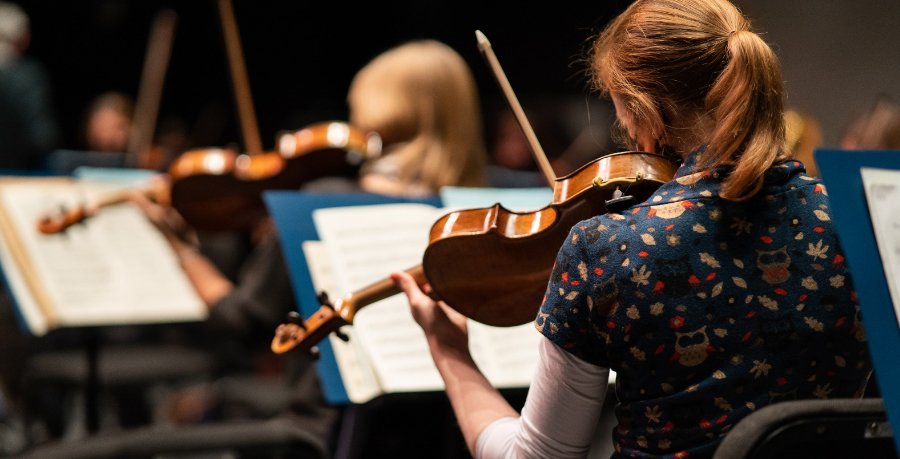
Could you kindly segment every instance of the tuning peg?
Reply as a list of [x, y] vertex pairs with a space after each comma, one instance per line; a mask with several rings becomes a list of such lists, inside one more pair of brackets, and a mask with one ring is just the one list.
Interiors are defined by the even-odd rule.
[[317, 360], [321, 357], [321, 353], [318, 347], [314, 346], [310, 348], [309, 353], [311, 359], [313, 360]]
[[350, 340], [349, 336], [339, 330], [335, 330], [334, 332], [335, 336], [342, 340], [342, 341], [347, 342]]
[[317, 296], [317, 299], [320, 303], [320, 305], [325, 306], [332, 307], [331, 301], [330, 300], [326, 292], [324, 291], [320, 291]]
[[287, 321], [292, 324], [296, 325], [305, 331], [306, 329], [303, 319], [298, 312], [292, 311], [287, 314]]

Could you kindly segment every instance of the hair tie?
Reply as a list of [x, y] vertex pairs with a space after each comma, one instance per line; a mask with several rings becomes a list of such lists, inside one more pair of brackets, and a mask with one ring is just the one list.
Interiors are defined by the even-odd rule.
[[730, 40], [734, 35], [745, 32], [749, 33], [753, 33], [752, 31], [744, 29], [735, 29], [737, 30], [733, 30], [727, 35], [727, 40]]

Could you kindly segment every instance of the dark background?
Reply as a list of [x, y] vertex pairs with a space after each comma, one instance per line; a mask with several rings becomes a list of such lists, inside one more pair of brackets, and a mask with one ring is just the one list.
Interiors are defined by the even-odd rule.
[[[524, 101], [535, 95], [579, 97], [584, 108], [584, 123], [588, 123], [588, 105], [601, 103], [588, 94], [579, 59], [590, 34], [629, 4], [628, 0], [567, 2], [563, 7], [553, 1], [525, 7], [520, 2], [485, 7], [482, 1], [420, 1], [369, 2], [359, 6], [339, 2], [258, 1], [233, 0], [264, 149], [273, 147], [276, 132], [328, 119], [346, 119], [345, 93], [355, 72], [382, 51], [410, 39], [431, 38], [445, 42], [460, 53], [474, 71], [487, 112], [506, 103], [477, 51], [474, 30], [481, 29], [489, 38], [514, 88]], [[32, 0], [19, 2], [32, 19], [32, 43], [27, 53], [43, 62], [51, 78], [54, 103], [66, 148], [82, 148], [79, 131], [85, 109], [95, 96], [111, 90], [137, 95], [152, 19], [160, 9], [169, 8], [178, 14], [178, 23], [160, 109], [160, 123], [179, 121], [191, 132], [191, 146], [218, 146], [241, 141], [216, 1], [113, 0], [51, 1]]]
[[[608, 118], [587, 115], [608, 107], [587, 92], [578, 60], [590, 35], [631, 2], [624, 0], [545, 2], [529, 7], [519, 2], [429, 1], [370, 2], [356, 7], [345, 3], [233, 0], [264, 147], [272, 148], [276, 132], [328, 119], [346, 119], [345, 93], [355, 72], [378, 53], [412, 38], [434, 38], [453, 46], [470, 64], [478, 82], [488, 122], [496, 108], [506, 105], [476, 49], [474, 29], [485, 31], [516, 91], [525, 104], [537, 97], [566, 97], [574, 104], [563, 121], [575, 132], [588, 125], [597, 132], [605, 132]], [[180, 17], [161, 107], [159, 127], [172, 120], [180, 120], [192, 134], [192, 146], [217, 146], [240, 141], [218, 15], [213, 0], [79, 0], [21, 0], [22, 7], [32, 16], [33, 41], [28, 53], [44, 62], [50, 73], [58, 119], [64, 133], [64, 147], [79, 148], [78, 128], [88, 101], [103, 92], [114, 89], [136, 96], [152, 18], [162, 8], [172, 8]], [[900, 100], [900, 26], [900, 0], [735, 0], [781, 57], [787, 93], [787, 105], [820, 120], [826, 146], [836, 146], [849, 122], [884, 96]]]

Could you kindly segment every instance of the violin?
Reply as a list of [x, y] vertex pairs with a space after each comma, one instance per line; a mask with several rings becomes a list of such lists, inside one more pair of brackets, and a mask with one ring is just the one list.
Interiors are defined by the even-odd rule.
[[[37, 224], [38, 231], [45, 234], [55, 234], [90, 217], [102, 208], [127, 201], [130, 193], [137, 191], [145, 194], [152, 201], [175, 208], [187, 222], [197, 229], [207, 231], [226, 231], [247, 229], [266, 213], [261, 194], [266, 190], [297, 189], [307, 182], [323, 177], [340, 176], [355, 177], [362, 162], [380, 155], [382, 146], [380, 136], [373, 132], [366, 133], [343, 122], [332, 121], [313, 124], [297, 131], [282, 133], [278, 141], [279, 151], [253, 155], [238, 154], [232, 150], [213, 148], [191, 150], [180, 155], [170, 166], [167, 180], [158, 180], [145, 189], [123, 191], [102, 197], [98, 201], [68, 208], [41, 217]], [[168, 187], [160, 185], [169, 181]]]
[[379, 156], [381, 152], [381, 139], [375, 132], [366, 133], [343, 122], [330, 121], [315, 124], [294, 132], [282, 134], [278, 140], [279, 150], [257, 154], [241, 154], [225, 149], [199, 149], [186, 152], [174, 161], [168, 170], [172, 181], [171, 203], [187, 222], [199, 230], [220, 231], [246, 229], [266, 212], [261, 196], [264, 190], [295, 189], [314, 179], [332, 176], [355, 176], [363, 160]]
[[[647, 199], [656, 188], [672, 179], [679, 165], [670, 158], [655, 153], [625, 152], [610, 154], [594, 160], [564, 177], [556, 178], [517, 99], [484, 34], [476, 30], [479, 49], [493, 72], [517, 119], [548, 182], [553, 185], [554, 195], [550, 204], [534, 212], [512, 212], [498, 204], [487, 208], [463, 210], [446, 214], [432, 226], [422, 265], [406, 271], [424, 288], [432, 299], [441, 300], [468, 318], [492, 326], [515, 326], [534, 320], [551, 273], [558, 250], [574, 225], [583, 220], [612, 211], [617, 211]], [[283, 353], [292, 349], [309, 350], [320, 340], [343, 325], [351, 324], [356, 313], [362, 307], [401, 292], [400, 288], [387, 279], [345, 296], [332, 305], [324, 295], [320, 295], [321, 308], [304, 322], [297, 314], [289, 315], [288, 323], [278, 326], [271, 346], [274, 353]]]
[[[553, 202], [535, 212], [513, 212], [498, 204], [490, 207], [452, 212], [439, 219], [431, 228], [429, 242], [421, 265], [407, 271], [420, 285], [424, 285], [433, 299], [442, 301], [469, 318], [488, 325], [505, 327], [519, 325], [535, 319], [558, 251], [572, 227], [580, 221], [607, 212], [607, 202], [615, 199], [616, 192], [626, 190], [634, 202], [644, 201], [660, 185], [671, 180], [679, 165], [663, 155], [637, 152], [621, 152], [599, 158], [555, 181]], [[363, 307], [402, 292], [389, 278], [344, 296], [332, 305], [324, 295], [320, 296], [321, 309], [303, 322], [296, 314], [277, 328], [271, 347], [274, 352], [283, 353], [293, 349], [308, 350], [320, 340], [344, 325], [352, 324], [357, 311]]]

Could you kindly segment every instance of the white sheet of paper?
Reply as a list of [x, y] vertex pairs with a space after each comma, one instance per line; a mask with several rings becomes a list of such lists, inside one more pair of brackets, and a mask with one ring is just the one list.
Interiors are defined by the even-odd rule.
[[[435, 220], [447, 212], [424, 204], [392, 204], [388, 205], [333, 208], [314, 211], [313, 217], [321, 239], [326, 246], [333, 264], [337, 286], [344, 292], [352, 292], [386, 278], [392, 271], [401, 271], [421, 264], [422, 256], [428, 243], [428, 232]], [[359, 310], [354, 319], [357, 340], [371, 362], [384, 392], [401, 392], [443, 389], [443, 383], [431, 359], [424, 334], [413, 319], [405, 295], [396, 295]]]
[[35, 225], [41, 215], [62, 204], [71, 206], [120, 189], [121, 185], [96, 184], [46, 184], [28, 182], [4, 184], [0, 189], [2, 203], [8, 215], [56, 314], [59, 326], [73, 326], [195, 321], [207, 318], [206, 308], [183, 272], [177, 258], [166, 240], [136, 206], [123, 204], [105, 208], [95, 216], [59, 234], [45, 235], [38, 232]]
[[[355, 332], [355, 328], [351, 326], [341, 327], [342, 332], [350, 338], [350, 342], [345, 342], [332, 334], [328, 338], [334, 352], [337, 365], [349, 400], [354, 403], [363, 403], [379, 395], [380, 389], [373, 370], [366, 360], [359, 357], [358, 342]], [[331, 300], [335, 300], [338, 290], [334, 283], [334, 278], [324, 244], [319, 241], [303, 241], [302, 247], [313, 284], [317, 292], [325, 292]]]
[[898, 323], [900, 326], [900, 210], [900, 171], [871, 168], [861, 168], [860, 172], [863, 181], [866, 198], [878, 248]]
[[[420, 264], [428, 241], [429, 230], [434, 222], [449, 211], [418, 204], [390, 204], [382, 205], [316, 210], [313, 215], [317, 230], [332, 260], [338, 287], [345, 292], [354, 291], [383, 279], [394, 271], [404, 270]], [[362, 351], [371, 362], [383, 391], [391, 392], [443, 390], [443, 383], [432, 361], [424, 334], [411, 316], [407, 299], [402, 293], [363, 308], [356, 315], [354, 328]], [[540, 337], [531, 324], [508, 328], [491, 327], [469, 320], [470, 346], [474, 359], [489, 381], [497, 387], [528, 387], [537, 361], [537, 341]]]

